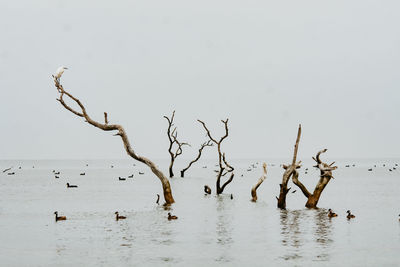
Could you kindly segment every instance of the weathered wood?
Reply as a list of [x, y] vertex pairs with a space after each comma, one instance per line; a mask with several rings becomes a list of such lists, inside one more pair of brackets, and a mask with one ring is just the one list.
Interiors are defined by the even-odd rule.
[[193, 164], [199, 160], [202, 154], [203, 149], [208, 146], [213, 146], [213, 144], [210, 139], [209, 141], [203, 143], [198, 151], [198, 154], [196, 158], [190, 162], [186, 168], [182, 169], [180, 173], [181, 173], [181, 177], [183, 178], [185, 173]]
[[[91, 118], [88, 114], [85, 107], [80, 100], [76, 98], [64, 89], [60, 82], [57, 78], [54, 78], [55, 85], [60, 95], [58, 100], [62, 106], [74, 114], [85, 119], [85, 121], [91, 125], [104, 131], [117, 131], [116, 136], [120, 136], [127, 154], [134, 159], [147, 165], [152, 171], [159, 179], [162, 185], [165, 200], [166, 204], [170, 204], [174, 203], [174, 199], [172, 193], [170, 184], [167, 178], [158, 168], [151, 160], [137, 154], [136, 153], [131, 146], [127, 135], [124, 128], [118, 124], [104, 124], [96, 121]], [[68, 97], [76, 103], [79, 107], [81, 111], [78, 111], [69, 106], [64, 100], [64, 96]]]
[[301, 123], [298, 128], [298, 131], [296, 141], [294, 148], [294, 150], [292, 162], [290, 165], [282, 165], [285, 170], [285, 171], [282, 178], [282, 182], [280, 185], [280, 192], [277, 204], [278, 208], [282, 209], [286, 209], [286, 196], [290, 189], [290, 188], [287, 187], [288, 181], [289, 181], [291, 176], [293, 175], [297, 168], [300, 168], [300, 163], [302, 162], [296, 162], [299, 143], [301, 135]]
[[[219, 169], [217, 177], [216, 186], [216, 193], [219, 194], [223, 193], [224, 190], [227, 185], [232, 181], [234, 177], [234, 172], [233, 174], [234, 169], [227, 161], [225, 155], [226, 154], [222, 152], [221, 147], [222, 142], [227, 138], [229, 134], [228, 123], [228, 119], [224, 120], [221, 120], [224, 125], [225, 130], [225, 134], [217, 141], [211, 134], [209, 130], [204, 122], [200, 120], [197, 122], [201, 123], [207, 134], [207, 135], [212, 142], [217, 146], [219, 164], [218, 165], [220, 169]], [[227, 173], [231, 173], [231, 175], [229, 179], [221, 186], [221, 177], [226, 175]]]
[[[175, 114], [174, 110], [170, 118], [164, 115], [164, 117], [168, 122], [168, 126], [167, 133], [169, 141], [169, 146], [168, 151], [170, 155], [169, 176], [171, 179], [174, 175], [173, 170], [173, 166], [176, 158], [183, 153], [182, 148], [185, 145], [189, 145], [188, 143], [182, 142], [182, 143], [178, 141], [177, 136], [177, 132], [176, 127], [171, 131], [172, 128], [174, 124], [173, 123]], [[177, 149], [173, 152], [173, 147], [175, 143], [177, 145]]]
[[263, 182], [266, 178], [267, 174], [267, 164], [265, 163], [263, 163], [263, 174], [259, 179], [257, 183], [252, 187], [251, 191], [252, 201], [255, 202], [257, 201], [257, 195], [256, 191], [258, 188]]
[[321, 195], [326, 186], [329, 182], [332, 177], [333, 179], [332, 172], [333, 170], [337, 169], [337, 166], [333, 166], [334, 162], [330, 164], [325, 163], [321, 161], [320, 156], [321, 154], [326, 152], [328, 149], [323, 149], [317, 153], [316, 157], [313, 157], [317, 164], [316, 166], [320, 171], [320, 178], [312, 194], [308, 191], [306, 187], [298, 180], [298, 175], [297, 171], [295, 176], [294, 174], [292, 178], [293, 183], [299, 187], [307, 199], [306, 205], [305, 206], [309, 208], [316, 208]]

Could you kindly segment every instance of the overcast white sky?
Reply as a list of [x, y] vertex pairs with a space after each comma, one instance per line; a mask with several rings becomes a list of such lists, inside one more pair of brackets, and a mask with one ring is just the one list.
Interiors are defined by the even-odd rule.
[[[290, 157], [299, 123], [304, 127], [299, 153], [300, 158], [309, 158], [322, 148], [329, 148], [329, 158], [342, 157], [400, 157], [399, 91], [400, 79], [400, 1], [370, 1], [366, 0], [344, 1], [224, 1], [173, 1], [169, 0], [155, 1], [0, 1], [0, 112], [2, 127], [0, 135], [0, 159], [49, 159], [126, 158], [120, 139], [90, 126], [60, 106], [51, 76], [61, 64], [69, 67], [62, 78], [64, 87], [83, 101], [92, 117], [101, 119], [104, 111], [108, 111], [110, 121], [124, 125], [129, 135], [131, 143], [138, 153], [153, 158], [168, 158], [167, 150], [166, 121], [162, 117], [176, 110], [176, 123], [181, 139], [194, 145], [187, 155], [194, 154], [199, 144], [205, 140], [204, 132], [195, 119], [203, 119], [217, 137], [224, 131], [220, 119], [230, 118], [230, 135], [223, 148], [231, 158], [251, 158]], [[215, 151], [209, 151], [206, 157], [214, 157]]]

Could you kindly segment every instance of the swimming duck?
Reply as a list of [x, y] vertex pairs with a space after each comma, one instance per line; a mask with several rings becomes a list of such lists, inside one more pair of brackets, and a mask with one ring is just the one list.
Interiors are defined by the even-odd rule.
[[157, 194], [157, 197], [156, 204], [160, 205], [159, 204], [160, 196], [161, 195]]
[[330, 209], [329, 208], [328, 212], [329, 210], [328, 217], [333, 218], [331, 217], [335, 217], [339, 216], [335, 213]]
[[129, 175], [128, 178], [133, 178], [134, 175], [132, 174], [133, 175]]
[[347, 210], [347, 215], [348, 213], [347, 217], [348, 219], [355, 218], [355, 215], [351, 214], [351, 211], [349, 210]]
[[119, 177], [119, 180], [122, 181], [126, 180], [126, 178], [123, 178]]
[[143, 172], [139, 172], [140, 175], [143, 175], [145, 173]]
[[79, 186], [75, 185], [70, 185], [69, 183], [65, 184], [67, 185], [67, 188], [76, 188]]
[[205, 185], [204, 188], [204, 192], [207, 194], [211, 194], [211, 188], [207, 185]]
[[122, 219], [126, 219], [126, 216], [120, 216], [118, 211], [115, 212], [116, 216], [116, 219], [117, 221]]
[[178, 219], [178, 217], [174, 215], [171, 215], [170, 211], [168, 214], [168, 220], [174, 220]]
[[85, 173], [80, 173], [81, 176], [85, 175]]
[[58, 216], [58, 212], [56, 211], [54, 212], [55, 216], [55, 220], [56, 222], [60, 220], [67, 220], [66, 216]]

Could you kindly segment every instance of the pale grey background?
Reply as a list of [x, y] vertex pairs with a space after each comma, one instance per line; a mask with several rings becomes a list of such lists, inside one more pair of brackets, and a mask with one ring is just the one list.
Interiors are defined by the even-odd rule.
[[[299, 152], [299, 158], [310, 158], [318, 150], [325, 147], [329, 148], [329, 157], [400, 157], [398, 107], [399, 98], [400, 30], [400, 1], [207, 1], [5, 1], [0, 3], [0, 110], [1, 118], [0, 159], [45, 159], [126, 158], [120, 139], [83, 123], [80, 119], [63, 109], [56, 100], [57, 94], [50, 77], [61, 64], [69, 67], [62, 78], [63, 86], [83, 101], [94, 118], [102, 119], [103, 111], [107, 111], [111, 121], [123, 124], [128, 131], [132, 144], [139, 154], [157, 158], [167, 157], [166, 121], [161, 117], [176, 108], [176, 122], [182, 139], [195, 145], [188, 155], [197, 151], [197, 145], [205, 139], [203, 130], [195, 119], [200, 118], [207, 122], [215, 135], [223, 133], [220, 119], [229, 117], [231, 134], [223, 146], [230, 158], [257, 157], [290, 157], [296, 134], [298, 122], [303, 124], [303, 135]], [[215, 152], [210, 150], [206, 157], [213, 157]]]

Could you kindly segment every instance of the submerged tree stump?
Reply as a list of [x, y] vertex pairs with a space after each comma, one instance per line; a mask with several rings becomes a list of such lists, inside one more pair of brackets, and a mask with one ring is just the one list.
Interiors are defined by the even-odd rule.
[[281, 209], [286, 209], [286, 196], [290, 189], [290, 188], [287, 187], [288, 181], [289, 181], [291, 176], [295, 173], [296, 169], [300, 168], [301, 166], [300, 165], [301, 161], [296, 163], [297, 154], [298, 150], [298, 147], [301, 135], [301, 125], [299, 125], [298, 132], [295, 145], [294, 148], [293, 159], [291, 164], [289, 165], [282, 165], [285, 170], [285, 171], [283, 175], [282, 182], [280, 185], [280, 190], [279, 199], [277, 196], [277, 207]]
[[259, 179], [257, 183], [252, 187], [251, 191], [252, 201], [255, 202], [257, 201], [257, 193], [256, 191], [258, 188], [263, 182], [266, 178], [267, 172], [267, 164], [265, 163], [263, 163], [263, 174]]
[[315, 158], [313, 157], [317, 164], [316, 166], [320, 171], [320, 178], [312, 194], [308, 191], [306, 187], [298, 180], [298, 174], [296, 171], [292, 178], [293, 183], [299, 187], [307, 199], [305, 206], [308, 208], [316, 208], [321, 195], [324, 189], [331, 179], [333, 178], [332, 173], [333, 170], [337, 169], [337, 166], [333, 166], [335, 162], [333, 162], [330, 164], [325, 163], [320, 160], [320, 155], [328, 150], [325, 149], [318, 152]]

